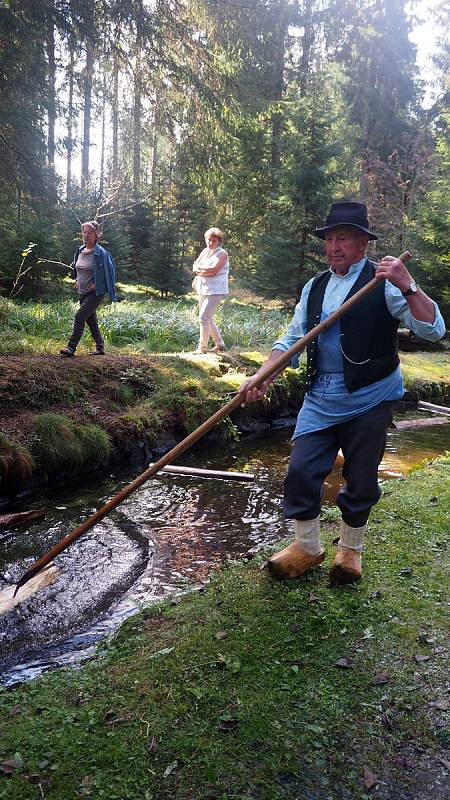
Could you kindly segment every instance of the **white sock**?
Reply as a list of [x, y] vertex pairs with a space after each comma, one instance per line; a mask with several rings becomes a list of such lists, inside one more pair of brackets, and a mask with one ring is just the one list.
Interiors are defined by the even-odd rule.
[[338, 548], [345, 548], [355, 550], [359, 552], [363, 550], [364, 535], [367, 528], [367, 524], [360, 527], [351, 527], [342, 520], [341, 519], [340, 536], [338, 544]]
[[320, 539], [320, 516], [318, 516], [314, 519], [310, 520], [302, 520], [294, 519], [295, 543], [305, 551], [312, 555], [316, 555], [321, 552], [322, 549]]

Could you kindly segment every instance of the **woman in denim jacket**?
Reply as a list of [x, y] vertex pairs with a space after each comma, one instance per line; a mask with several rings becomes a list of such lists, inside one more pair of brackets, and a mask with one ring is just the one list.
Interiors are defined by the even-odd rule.
[[75, 287], [79, 297], [80, 307], [75, 316], [73, 328], [67, 347], [60, 349], [60, 355], [66, 357], [73, 357], [84, 330], [85, 323], [87, 324], [95, 343], [95, 348], [90, 355], [104, 355], [104, 342], [98, 324], [96, 311], [102, 302], [105, 295], [108, 291], [111, 301], [116, 300], [115, 281], [115, 266], [111, 255], [108, 250], [99, 245], [100, 229], [98, 222], [94, 220], [83, 223], [81, 227], [83, 238], [83, 245], [77, 249], [72, 265], [73, 275], [76, 281]]

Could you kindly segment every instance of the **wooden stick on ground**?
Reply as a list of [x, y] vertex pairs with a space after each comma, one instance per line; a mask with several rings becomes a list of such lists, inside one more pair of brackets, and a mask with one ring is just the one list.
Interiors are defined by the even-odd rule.
[[[254, 474], [248, 473], [228, 471], [212, 470], [200, 468], [167, 465], [160, 470], [160, 472], [177, 475], [181, 475], [206, 478], [212, 478], [228, 480], [243, 481], [250, 482], [254, 480]], [[155, 464], [149, 463], [149, 468]]]
[[450, 415], [450, 408], [448, 407], [437, 405], [427, 402], [419, 401], [418, 408], [421, 409], [434, 412], [440, 414], [445, 414]]
[[[27, 569], [16, 585], [16, 592], [50, 562], [102, 519], [149, 479], [177, 458], [199, 440], [219, 422], [242, 404], [244, 397], [239, 391], [232, 399], [217, 411], [201, 425], [118, 493], [102, 507], [77, 528], [57, 543], [45, 554]], [[334, 312], [312, 329], [278, 358], [260, 369], [258, 377], [249, 387], [261, 385], [266, 380], [288, 365], [294, 355], [300, 353], [315, 339], [330, 327], [352, 307], [374, 290], [384, 280], [375, 277], [346, 301]], [[406, 262], [412, 255], [406, 251], [399, 258]]]

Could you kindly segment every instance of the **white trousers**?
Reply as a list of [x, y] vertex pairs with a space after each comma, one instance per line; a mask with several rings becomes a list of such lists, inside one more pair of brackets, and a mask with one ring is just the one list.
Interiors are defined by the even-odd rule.
[[213, 315], [220, 303], [226, 296], [222, 294], [215, 294], [199, 297], [199, 321], [200, 333], [199, 348], [207, 350], [210, 335], [212, 337], [216, 345], [224, 346], [222, 335], [219, 329], [213, 320]]

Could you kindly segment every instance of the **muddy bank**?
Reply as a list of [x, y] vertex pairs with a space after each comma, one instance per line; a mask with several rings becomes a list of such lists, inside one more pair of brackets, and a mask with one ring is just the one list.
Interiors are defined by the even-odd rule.
[[[99, 470], [104, 474], [129, 464], [131, 471], [138, 471], [151, 461], [156, 461], [223, 405], [236, 392], [243, 377], [254, 373], [264, 358], [259, 354], [233, 354], [201, 357], [180, 353], [145, 357], [109, 354], [101, 358], [82, 356], [67, 360], [54, 355], [10, 356], [4, 358], [0, 378], [0, 513], [20, 509], [25, 500], [48, 484], [66, 484], [79, 477]], [[208, 439], [227, 442], [238, 436], [255, 436], [265, 430], [293, 425], [304, 394], [304, 371], [286, 370], [273, 386], [270, 396], [262, 402], [234, 412], [231, 421], [224, 421], [208, 435]], [[416, 383], [400, 406], [401, 410], [415, 407], [419, 399], [442, 399], [449, 385], [424, 382], [422, 387]]]

